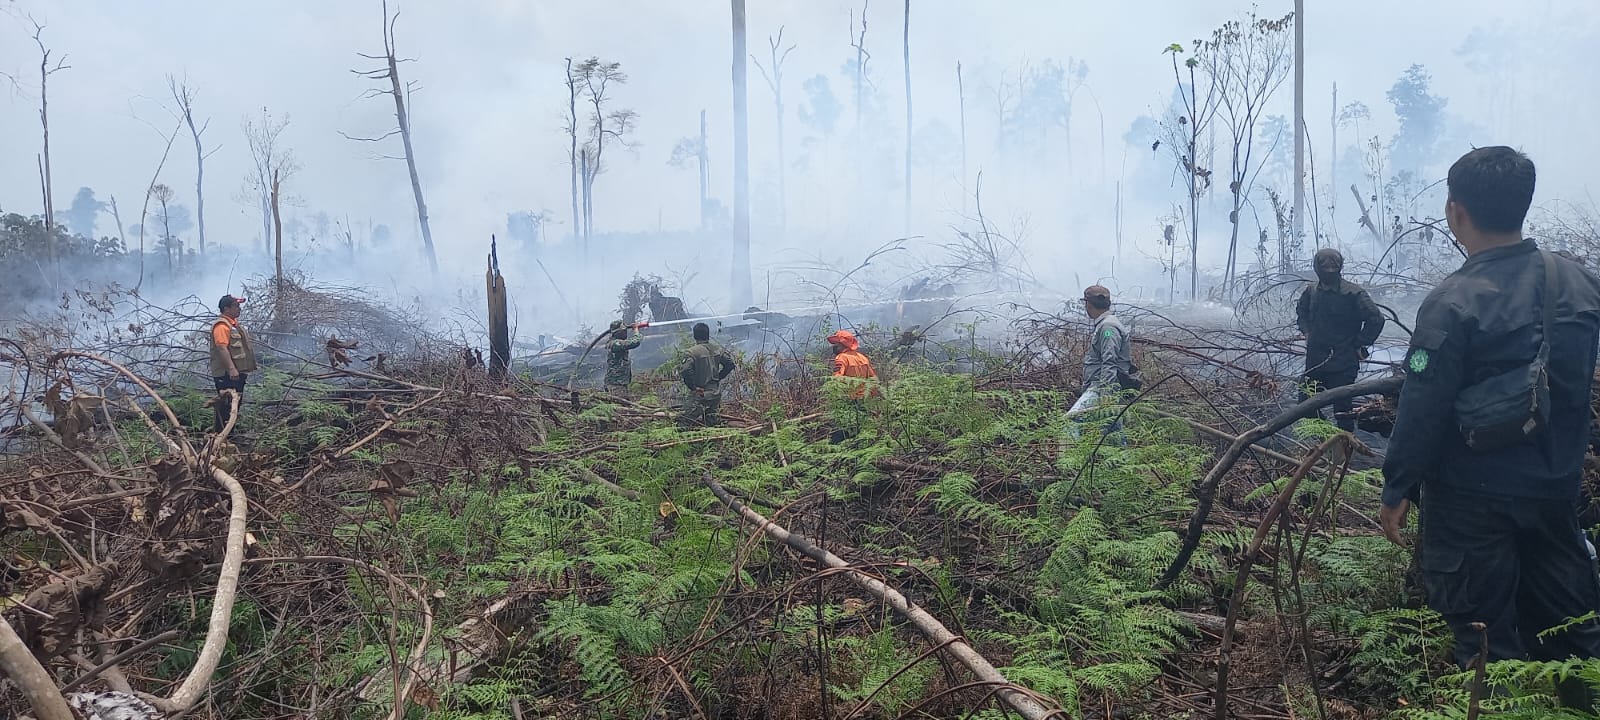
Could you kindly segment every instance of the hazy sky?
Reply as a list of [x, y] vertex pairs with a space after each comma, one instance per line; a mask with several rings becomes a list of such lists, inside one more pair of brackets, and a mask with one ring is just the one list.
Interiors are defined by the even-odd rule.
[[[257, 235], [256, 210], [236, 200], [250, 159], [240, 129], [243, 115], [264, 106], [293, 118], [285, 137], [304, 167], [291, 186], [307, 212], [390, 224], [403, 244], [415, 237], [410, 191], [403, 162], [372, 159], [375, 148], [338, 135], [382, 134], [394, 125], [389, 98], [360, 99], [370, 83], [349, 71], [372, 66], [356, 52], [381, 52], [378, 0], [219, 2], [212, 0], [0, 0], [0, 10], [45, 22], [44, 39], [72, 67], [49, 80], [56, 204], [63, 211], [81, 184], [118, 197], [129, 225], [161, 152], [161, 133], [171, 128], [164, 75], [186, 76], [199, 91], [197, 114], [212, 119], [206, 142], [219, 148], [207, 165], [208, 231], [213, 243], [245, 246]], [[638, 148], [619, 153], [595, 189], [596, 222], [601, 231], [691, 228], [698, 222], [695, 173], [666, 166], [674, 141], [695, 131], [700, 109], [709, 110], [714, 196], [731, 200], [728, 3], [690, 0], [397, 0], [404, 72], [420, 86], [411, 107], [420, 169], [443, 259], [476, 258], [489, 232], [504, 233], [506, 211], [548, 208], [566, 222], [569, 206], [561, 58], [595, 55], [621, 62], [631, 81], [615, 91], [617, 105], [639, 112]], [[1391, 134], [1394, 122], [1383, 92], [1412, 63], [1426, 64], [1451, 113], [1478, 128], [1471, 143], [1520, 145], [1540, 164], [1540, 200], [1594, 195], [1592, 161], [1600, 157], [1600, 99], [1592, 52], [1600, 43], [1600, 4], [1592, 0], [1344, 0], [1307, 1], [1307, 114], [1314, 150], [1326, 148], [1331, 83], [1338, 82], [1341, 103], [1360, 99], [1373, 109], [1376, 133]], [[1136, 117], [1164, 105], [1172, 84], [1166, 44], [1198, 38], [1251, 6], [1243, 1], [1150, 0], [1132, 3], [915, 0], [910, 21], [916, 124], [958, 125], [955, 63], [966, 66], [969, 123], [981, 128], [994, 111], [985, 84], [1025, 59], [1076, 58], [1088, 64], [1087, 84], [1103, 116], [1107, 166], [1100, 166], [1100, 121], [1094, 107], [1080, 103], [1074, 115], [1073, 144], [1082, 168], [1065, 190], [1032, 179], [1011, 198], [985, 198], [1007, 216], [1031, 218], [1029, 245], [1056, 257], [1113, 224], [1106, 202], [1124, 152], [1123, 135]], [[861, 3], [836, 0], [751, 0], [749, 13], [750, 50], [764, 59], [767, 35], [785, 24], [785, 42], [798, 44], [786, 70], [789, 160], [799, 157], [804, 128], [795, 115], [803, 79], [826, 73], [849, 118], [850, 86], [840, 67], [849, 57], [849, 13]], [[24, 22], [0, 15], [0, 70], [18, 75], [23, 85], [0, 93], [0, 208], [38, 212], [37, 52]], [[873, 0], [868, 10], [870, 69], [887, 99], [890, 137], [903, 133], [900, 44], [903, 3]], [[770, 185], [775, 161], [771, 98], [758, 70], [750, 66], [752, 182]], [[946, 177], [918, 177], [915, 232], [946, 233], [960, 205], [960, 185]], [[1501, 33], [1519, 43], [1502, 47], [1518, 64], [1499, 74], [1471, 69], [1459, 51], [1475, 28]], [[790, 226], [819, 227], [824, 215], [815, 205], [829, 179], [790, 174]], [[192, 209], [194, 160], [188, 137], [179, 137], [163, 178]], [[972, 132], [970, 172], [984, 169], [1000, 188], [1017, 169], [988, 167], [993, 135]], [[875, 245], [899, 230], [898, 188], [883, 192], [889, 235], [849, 239], [856, 246]], [[1179, 188], [1127, 187], [1133, 199], [1178, 199]], [[773, 221], [757, 190], [757, 243]], [[1123, 222], [1143, 233], [1155, 220], [1143, 210]], [[1281, 16], [1292, 2], [1260, 2], [1263, 16]], [[1289, 113], [1290, 85], [1276, 99], [1274, 112]], [[1131, 164], [1171, 161], [1130, 153]], [[401, 154], [396, 137], [382, 151]]]

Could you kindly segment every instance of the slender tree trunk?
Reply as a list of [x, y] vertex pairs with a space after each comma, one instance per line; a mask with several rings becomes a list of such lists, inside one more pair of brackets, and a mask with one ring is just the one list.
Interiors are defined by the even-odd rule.
[[967, 150], [967, 137], [965, 117], [965, 107], [964, 82], [961, 63], [957, 61], [956, 70], [958, 86], [961, 154], [961, 178], [963, 213], [966, 212], [968, 194], [964, 189], [968, 171]]
[[270, 256], [273, 252], [272, 213], [271, 192], [270, 188], [271, 182], [270, 177], [264, 177], [265, 184], [260, 200], [260, 207], [262, 220], [263, 238], [265, 253]]
[[707, 209], [709, 186], [709, 164], [706, 112], [704, 108], [700, 113], [700, 131], [697, 157], [699, 173], [700, 225], [702, 230], [708, 227]]
[[168, 265], [169, 276], [174, 275], [173, 247], [174, 241], [170, 229], [170, 214], [166, 200], [161, 200], [163, 232], [163, 241], [162, 243]]
[[[1189, 171], [1190, 227], [1191, 233], [1190, 252], [1191, 268], [1191, 303], [1198, 303], [1198, 197], [1200, 176], [1198, 172], [1200, 168], [1198, 161], [1198, 118], [1194, 117], [1189, 124], [1191, 131], [1191, 140], [1189, 147], [1190, 166]], [[1191, 95], [1197, 108], [1194, 115], [1199, 116], [1198, 104], [1199, 100], [1196, 94], [1195, 71], [1191, 66]]]
[[192, 113], [186, 106], [185, 111], [185, 120], [191, 132], [195, 147], [197, 166], [196, 184], [197, 206], [197, 226], [199, 251], [202, 256], [206, 253], [207, 245], [206, 241], [203, 186], [204, 166], [204, 154], [199, 131], [196, 128], [192, 117]]
[[396, 115], [402, 139], [419, 222], [424, 242], [425, 250], [432, 274], [437, 277], [438, 265], [426, 206], [417, 168], [404, 92], [398, 70], [396, 57], [391, 44], [386, 42], [389, 46], [387, 54], [388, 74], [396, 107]]
[[905, 135], [905, 163], [904, 236], [909, 237], [911, 233], [912, 199], [912, 171], [913, 105], [909, 43], [911, 0], [905, 0], [904, 7], [903, 42], [903, 53], [905, 92], [906, 124]]
[[777, 122], [779, 198], [779, 211], [780, 229], [786, 231], [787, 227], [786, 208], [786, 172], [784, 118], [784, 106], [782, 98], [781, 71], [777, 66], [777, 60], [774, 59], [774, 87], [775, 107]]
[[47, 67], [49, 52], [43, 52], [41, 59], [40, 72], [41, 78], [40, 117], [42, 129], [43, 148], [42, 161], [43, 170], [44, 218], [46, 233], [47, 258], [52, 275], [51, 282], [53, 283], [57, 250], [54, 237], [53, 184], [50, 153], [50, 135], [48, 121], [48, 103], [47, 80], [50, 73]]
[[584, 234], [579, 209], [579, 166], [577, 142], [576, 98], [577, 96], [576, 83], [572, 75], [572, 58], [566, 58], [567, 83], [569, 90], [569, 136], [570, 140], [569, 153], [573, 231], [574, 238], [582, 238]]
[[126, 244], [124, 236], [124, 231], [116, 199], [113, 193], [110, 197], [110, 205], [113, 213], [114, 221], [117, 226], [116, 236], [124, 252], [126, 252]]
[[592, 181], [590, 159], [588, 148], [580, 149], [581, 178], [581, 204], [583, 220], [583, 236], [585, 263], [587, 262], [592, 226], [591, 201]]
[[1334, 216], [1333, 223], [1337, 224], [1336, 208], [1338, 195], [1336, 191], [1339, 186], [1338, 171], [1338, 94], [1337, 83], [1334, 81], [1332, 88], [1332, 108], [1330, 112], [1330, 154], [1329, 158], [1330, 172], [1330, 183], [1329, 206], [1330, 214]]
[[274, 229], [275, 287], [275, 322], [282, 322], [282, 312], [277, 312], [283, 308], [283, 296], [284, 280], [282, 260], [282, 228], [280, 212], [280, 188], [278, 171], [274, 170], [271, 181], [270, 200], [273, 225]]
[[1236, 276], [1237, 249], [1240, 227], [1240, 213], [1242, 201], [1242, 189], [1239, 184], [1243, 181], [1235, 180], [1232, 193], [1232, 207], [1230, 212], [1231, 232], [1228, 256], [1228, 266], [1225, 277], [1225, 285], [1228, 301], [1232, 301], [1234, 294], [1234, 284]]
[[1304, 227], [1303, 223], [1305, 202], [1305, 155], [1304, 138], [1305, 134], [1304, 101], [1304, 0], [1295, 0], [1294, 114], [1293, 125], [1295, 135], [1294, 142], [1294, 188], [1292, 224], [1294, 235], [1297, 240], [1303, 237]]
[[734, 210], [731, 294], [731, 311], [736, 312], [749, 306], [753, 299], [750, 250], [747, 90], [747, 70], [746, 13], [744, 0], [731, 0], [733, 47], [732, 67], [734, 131]]

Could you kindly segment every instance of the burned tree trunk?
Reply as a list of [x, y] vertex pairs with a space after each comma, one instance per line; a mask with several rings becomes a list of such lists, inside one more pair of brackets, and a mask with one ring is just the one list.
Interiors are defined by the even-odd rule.
[[736, 311], [749, 306], [753, 298], [750, 253], [750, 236], [748, 150], [746, 17], [744, 0], [732, 0], [732, 22], [733, 44], [732, 75], [734, 102], [734, 213], [731, 291], [731, 308]]
[[501, 381], [506, 377], [510, 363], [511, 345], [508, 323], [506, 287], [498, 266], [496, 240], [492, 234], [486, 274], [486, 285], [488, 305], [488, 325], [491, 355], [489, 366], [490, 377]]

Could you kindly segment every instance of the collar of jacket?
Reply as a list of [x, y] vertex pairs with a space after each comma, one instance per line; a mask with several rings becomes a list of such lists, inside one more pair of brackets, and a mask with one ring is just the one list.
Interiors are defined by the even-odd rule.
[[224, 322], [233, 327], [238, 327], [239, 323], [237, 319], [224, 315], [218, 315], [218, 322]]
[[1532, 238], [1526, 238], [1519, 243], [1486, 249], [1468, 257], [1463, 264], [1464, 267], [1480, 263], [1491, 262], [1498, 260], [1534, 252], [1539, 248]]

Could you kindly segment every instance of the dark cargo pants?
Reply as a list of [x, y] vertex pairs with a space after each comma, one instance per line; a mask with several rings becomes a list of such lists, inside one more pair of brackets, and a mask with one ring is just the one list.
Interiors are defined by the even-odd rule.
[[[1357, 368], [1351, 367], [1350, 369], [1330, 372], [1322, 369], [1308, 370], [1301, 378], [1301, 385], [1311, 386], [1312, 392], [1317, 393], [1334, 388], [1346, 386], [1354, 383], [1357, 376]], [[1353, 417], [1338, 419], [1339, 415], [1348, 415], [1353, 409], [1354, 398], [1338, 401], [1332, 406], [1336, 424], [1342, 431], [1353, 432], [1356, 428], [1356, 423]], [[1298, 396], [1301, 401], [1306, 400], [1310, 395], [1303, 389]]]
[[678, 420], [678, 424], [683, 427], [711, 427], [721, 425], [720, 409], [721, 403], [721, 391], [708, 391], [698, 394], [691, 391], [686, 400]]
[[230, 418], [232, 406], [231, 398], [223, 394], [223, 390], [231, 389], [237, 391], [240, 397], [241, 409], [247, 374], [240, 372], [237, 378], [231, 378], [225, 375], [213, 378], [218, 395], [214, 407], [214, 432], [220, 433]]
[[1600, 577], [1588, 552], [1573, 501], [1499, 497], [1428, 488], [1423, 493], [1421, 565], [1429, 606], [1442, 615], [1455, 637], [1454, 658], [1463, 669], [1472, 666], [1485, 637], [1470, 627], [1473, 622], [1485, 623], [1489, 662], [1506, 659], [1560, 660], [1571, 657], [1600, 659], [1600, 621], [1591, 620], [1541, 638], [1539, 633], [1600, 609]]

